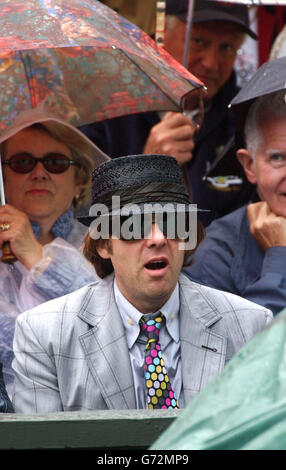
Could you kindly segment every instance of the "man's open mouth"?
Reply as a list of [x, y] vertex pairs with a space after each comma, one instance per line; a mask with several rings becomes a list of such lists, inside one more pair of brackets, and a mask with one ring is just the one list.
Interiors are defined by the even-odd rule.
[[164, 269], [167, 265], [168, 264], [166, 260], [153, 260], [155, 261], [151, 261], [145, 265], [145, 268], [152, 270], [157, 270]]

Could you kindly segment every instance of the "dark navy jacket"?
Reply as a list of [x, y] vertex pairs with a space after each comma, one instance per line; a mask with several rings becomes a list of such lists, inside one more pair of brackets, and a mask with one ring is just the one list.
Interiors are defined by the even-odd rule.
[[[198, 204], [199, 209], [205, 209], [209, 211], [199, 213], [199, 219], [207, 226], [213, 219], [221, 216], [249, 201], [249, 192], [223, 192], [208, 188], [206, 184], [202, 179], [219, 152], [234, 134], [235, 127], [232, 115], [228, 105], [239, 90], [235, 82], [235, 74], [216, 96], [209, 111], [205, 115], [202, 126], [195, 138], [196, 145], [192, 161], [186, 164], [193, 195], [193, 203]], [[151, 128], [160, 120], [157, 112], [149, 112], [116, 118], [81, 127], [82, 131], [106, 153], [113, 158], [120, 156], [141, 154]]]
[[193, 281], [215, 288], [235, 294], [272, 310], [274, 316], [286, 307], [286, 247], [280, 246], [268, 248], [265, 253], [250, 232], [246, 205], [233, 212], [212, 222], [206, 231], [206, 238], [199, 246], [195, 253], [192, 266], [184, 269]]

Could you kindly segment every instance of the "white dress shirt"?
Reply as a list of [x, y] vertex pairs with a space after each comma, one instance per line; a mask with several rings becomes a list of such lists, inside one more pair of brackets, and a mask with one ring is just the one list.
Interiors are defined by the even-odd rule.
[[[115, 279], [114, 280], [114, 290], [115, 300], [124, 325], [129, 352], [133, 375], [137, 408], [147, 408], [144, 373], [144, 360], [146, 344], [147, 340], [145, 335], [140, 332], [139, 320], [143, 314], [132, 305], [122, 294], [119, 289]], [[170, 382], [179, 401], [180, 408], [184, 408], [184, 400], [182, 382], [180, 345], [179, 326], [179, 310], [180, 306], [179, 291], [178, 283], [171, 296], [160, 310], [166, 320], [163, 324], [160, 330], [160, 341], [163, 359], [169, 376]]]

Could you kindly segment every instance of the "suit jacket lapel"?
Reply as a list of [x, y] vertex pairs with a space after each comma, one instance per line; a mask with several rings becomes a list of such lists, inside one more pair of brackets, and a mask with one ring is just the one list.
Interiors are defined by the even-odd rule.
[[183, 385], [185, 405], [213, 379], [224, 368], [226, 353], [226, 338], [211, 331], [210, 326], [220, 320], [221, 316], [211, 302], [203, 296], [198, 285], [189, 281], [184, 275], [180, 275], [180, 331]]
[[109, 409], [136, 409], [135, 393], [129, 353], [122, 321], [115, 302], [113, 291], [113, 275], [103, 281], [92, 287], [90, 297], [85, 303], [82, 309], [78, 316], [92, 326], [87, 332], [80, 336], [79, 340], [85, 353], [88, 366], [93, 377], [101, 391], [103, 397]]
[[[109, 276], [109, 278], [92, 286], [78, 315], [83, 320], [90, 325], [89, 330], [79, 337], [91, 373], [109, 409], [136, 409], [136, 403], [134, 385], [129, 353], [122, 321], [116, 306], [113, 291], [113, 276]], [[226, 353], [226, 338], [210, 330], [211, 326], [220, 320], [221, 316], [211, 302], [203, 296], [198, 285], [190, 281], [185, 275], [180, 274], [180, 331], [183, 385], [185, 401], [185, 405], [215, 377], [220, 373], [224, 366]]]

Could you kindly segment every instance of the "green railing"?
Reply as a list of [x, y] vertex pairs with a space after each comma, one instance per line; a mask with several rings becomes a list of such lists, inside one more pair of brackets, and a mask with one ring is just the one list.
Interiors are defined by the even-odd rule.
[[181, 410], [121, 410], [117, 411], [109, 410], [86, 412], [66, 412], [52, 413], [43, 415], [39, 414], [28, 415], [20, 414], [0, 414], [0, 449], [87, 449], [147, 449], [171, 423], [179, 414]]

